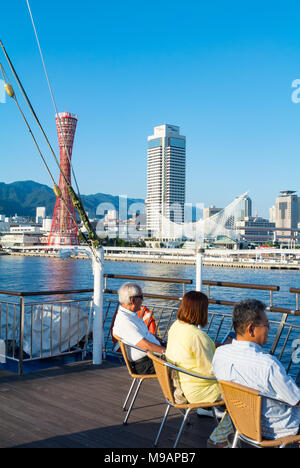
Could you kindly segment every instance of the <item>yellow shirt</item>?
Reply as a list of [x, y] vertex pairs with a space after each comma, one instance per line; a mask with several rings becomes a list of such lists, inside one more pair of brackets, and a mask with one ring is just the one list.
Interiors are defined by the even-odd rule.
[[[213, 342], [206, 333], [194, 325], [188, 324], [177, 320], [171, 327], [168, 334], [168, 340], [166, 352], [167, 359], [178, 367], [182, 367], [192, 372], [196, 372], [207, 377], [214, 377], [212, 370], [212, 361], [215, 350], [215, 346]], [[182, 373], [178, 373], [180, 385], [185, 396], [190, 403], [201, 402], [215, 402], [220, 396], [220, 390], [216, 381], [200, 379], [195, 377], [192, 377]]]

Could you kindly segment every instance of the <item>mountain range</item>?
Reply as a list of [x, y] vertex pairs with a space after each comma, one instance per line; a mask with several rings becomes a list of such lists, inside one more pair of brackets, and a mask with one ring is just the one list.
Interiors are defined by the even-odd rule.
[[[52, 218], [55, 204], [56, 197], [52, 189], [46, 185], [40, 184], [33, 181], [19, 181], [8, 184], [0, 182], [0, 214], [4, 214], [7, 216], [12, 216], [16, 215], [30, 217], [36, 218], [36, 207], [46, 207], [46, 215]], [[80, 195], [85, 209], [88, 213], [90, 218], [95, 217], [97, 208], [101, 203], [110, 203], [118, 212], [119, 208], [119, 196], [101, 193], [89, 195]], [[144, 199], [127, 198], [127, 207], [134, 203], [144, 203]], [[108, 204], [106, 209], [110, 209]]]

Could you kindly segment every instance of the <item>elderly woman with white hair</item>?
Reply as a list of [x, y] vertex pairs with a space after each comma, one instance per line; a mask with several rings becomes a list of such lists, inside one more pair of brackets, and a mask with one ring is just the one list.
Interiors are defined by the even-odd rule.
[[165, 349], [161, 344], [157, 337], [151, 333], [149, 331], [143, 320], [139, 318], [137, 313], [141, 307], [143, 299], [143, 293], [139, 285], [132, 283], [124, 283], [118, 291], [120, 305], [116, 316], [113, 328], [113, 335], [117, 336], [127, 343], [135, 346], [145, 351], [145, 352], [140, 351], [134, 348], [129, 348], [128, 355], [132, 365], [133, 371], [139, 374], [148, 374], [155, 373], [152, 362], [145, 354], [147, 351], [163, 353]]

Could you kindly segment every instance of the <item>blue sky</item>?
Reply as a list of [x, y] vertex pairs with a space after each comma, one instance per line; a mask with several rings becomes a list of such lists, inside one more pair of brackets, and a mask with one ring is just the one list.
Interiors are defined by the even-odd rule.
[[[73, 163], [81, 194], [100, 192], [146, 198], [147, 136], [151, 134], [154, 126], [166, 123], [178, 125], [187, 139], [187, 176], [186, 201], [221, 207], [231, 202], [234, 197], [248, 190], [259, 215], [266, 216], [281, 189], [298, 190], [300, 162], [300, 105], [292, 102], [292, 82], [300, 77], [300, 44], [299, 21], [300, 5], [293, 1], [221, 1], [209, 2], [189, 0], [139, 1], [134, 0], [107, 2], [96, 0], [55, 0], [49, 1], [29, 0], [59, 111], [67, 110], [78, 114], [79, 119], [73, 155]], [[37, 113], [57, 153], [58, 149], [53, 108], [25, 0], [12, 0], [1, 5], [0, 27], [1, 37]], [[18, 180], [32, 180], [51, 185], [51, 180], [42, 165], [36, 150], [13, 101], [0, 104], [0, 152], [1, 158], [0, 181], [8, 183]], [[18, 97], [57, 180], [59, 173], [18, 91]], [[9, 68], [1, 51], [0, 60], [8, 73]]]

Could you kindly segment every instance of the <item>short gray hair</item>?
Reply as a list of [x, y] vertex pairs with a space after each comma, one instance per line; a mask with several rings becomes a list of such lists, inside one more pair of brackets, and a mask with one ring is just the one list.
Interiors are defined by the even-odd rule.
[[142, 294], [142, 290], [138, 284], [127, 282], [129, 283], [124, 283], [121, 287], [118, 292], [120, 305], [121, 304], [128, 305], [130, 305], [130, 298]]
[[258, 300], [252, 299], [247, 299], [241, 301], [235, 305], [233, 312], [233, 326], [235, 331], [237, 335], [242, 335], [246, 332], [246, 327], [251, 323], [257, 324], [261, 322], [261, 316], [264, 311], [266, 307], [265, 304]]

